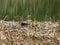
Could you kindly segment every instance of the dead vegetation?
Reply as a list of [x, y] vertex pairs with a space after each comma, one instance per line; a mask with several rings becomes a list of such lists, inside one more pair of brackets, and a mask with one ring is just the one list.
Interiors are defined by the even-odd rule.
[[[46, 22], [41, 22], [29, 20], [24, 22], [25, 21], [21, 21], [21, 23], [13, 21], [5, 21], [1, 20], [0, 23], [0, 45], [6, 45], [4, 44], [9, 45], [59, 45], [60, 43], [60, 27], [58, 22], [53, 23], [53, 22], [50, 21]], [[20, 24], [23, 23], [23, 26]], [[2, 42], [2, 43], [1, 44], [1, 42]]]

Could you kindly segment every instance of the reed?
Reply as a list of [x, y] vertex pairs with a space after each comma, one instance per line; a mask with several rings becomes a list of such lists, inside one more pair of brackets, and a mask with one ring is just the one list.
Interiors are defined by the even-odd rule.
[[[53, 1], [51, 0], [16, 0], [18, 1], [12, 0], [5, 0], [7, 1], [3, 0], [2, 1], [0, 0], [0, 19], [5, 19], [3, 18], [7, 15], [9, 16], [4, 20], [13, 20], [15, 16], [17, 16], [21, 17], [21, 16], [25, 17], [24, 19], [23, 17], [23, 20], [27, 18], [26, 17], [27, 16], [30, 14], [31, 14], [33, 18], [32, 19], [36, 18], [36, 19], [40, 21], [44, 21], [46, 19], [45, 17], [47, 14], [49, 18], [50, 16], [53, 21], [54, 19], [53, 18], [55, 15], [55, 20], [59, 19], [59, 15], [58, 15], [60, 11], [59, 6], [60, 8], [60, 0], [56, 0], [58, 1], [54, 0]], [[47, 19], [48, 19], [48, 18], [47, 17]]]

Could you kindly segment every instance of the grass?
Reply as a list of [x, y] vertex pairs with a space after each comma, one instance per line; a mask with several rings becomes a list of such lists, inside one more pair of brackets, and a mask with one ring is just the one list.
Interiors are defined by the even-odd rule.
[[[51, 17], [53, 21], [54, 19], [56, 22], [59, 18], [60, 20], [60, 12], [59, 14], [60, 10], [60, 7], [59, 9], [60, 5], [60, 1], [58, 0], [57, 1], [55, 0], [51, 1], [53, 0], [17, 0], [19, 1], [11, 0], [5, 0], [7, 1], [1, 0], [3, 1], [0, 0], [0, 19], [4, 19], [5, 16], [7, 16], [5, 20], [12, 20], [16, 17], [14, 16], [18, 16], [19, 18], [23, 16], [23, 20], [26, 20], [26, 18], [28, 15], [32, 15], [32, 19], [34, 19], [34, 18], [39, 21], [42, 21], [49, 20], [49, 17]], [[47, 14], [48, 17], [46, 17]]]

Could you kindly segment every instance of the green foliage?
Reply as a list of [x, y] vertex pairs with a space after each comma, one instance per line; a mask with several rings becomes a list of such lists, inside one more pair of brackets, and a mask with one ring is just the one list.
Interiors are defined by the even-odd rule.
[[[52, 18], [53, 21], [53, 17], [55, 17], [55, 21], [59, 19], [60, 19], [60, 15], [59, 17], [60, 13], [60, 0], [0, 0], [0, 19], [4, 19], [5, 16], [8, 15], [6, 19], [7, 20], [13, 20], [15, 16], [17, 16], [22, 17], [23, 15], [23, 20], [25, 20], [27, 15], [32, 15], [32, 19], [34, 19], [34, 18], [39, 21], [45, 21], [47, 19], [46, 16], [47, 14], [47, 16]], [[48, 17], [48, 19], [49, 19], [49, 18]]]

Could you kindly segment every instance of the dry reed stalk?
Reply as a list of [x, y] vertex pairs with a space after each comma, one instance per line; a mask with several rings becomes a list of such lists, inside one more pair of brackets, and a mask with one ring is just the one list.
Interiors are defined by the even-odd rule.
[[4, 30], [5, 36], [6, 34], [7, 39], [11, 44], [12, 45], [13, 45], [13, 41], [10, 34], [8, 30], [6, 30], [5, 32]]
[[0, 45], [2, 45], [1, 36], [0, 38]]

